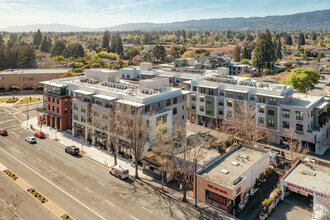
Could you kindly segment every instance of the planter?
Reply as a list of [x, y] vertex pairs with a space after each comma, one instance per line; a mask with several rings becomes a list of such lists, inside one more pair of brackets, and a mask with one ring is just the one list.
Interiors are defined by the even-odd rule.
[[30, 194], [42, 203], [44, 203], [48, 202], [48, 200], [38, 192], [34, 189], [32, 188], [31, 188], [27, 190]]
[[3, 171], [3, 172], [7, 174], [10, 178], [14, 180], [14, 181], [18, 179], [18, 176], [17, 176], [8, 169]]
[[264, 213], [260, 213], [259, 216], [259, 220], [265, 220], [268, 216], [268, 214]]
[[74, 219], [69, 216], [70, 215], [65, 214], [61, 216], [60, 219], [67, 220], [72, 220]]

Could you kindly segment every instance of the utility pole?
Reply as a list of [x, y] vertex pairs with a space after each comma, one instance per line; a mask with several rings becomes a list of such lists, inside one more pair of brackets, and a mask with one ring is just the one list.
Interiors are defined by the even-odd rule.
[[195, 207], [197, 207], [197, 178], [196, 180], [197, 174], [197, 162], [196, 160], [194, 166], [195, 164], [195, 175], [194, 179], [195, 183]]
[[27, 119], [27, 128], [28, 126], [29, 114], [28, 103], [27, 101], [27, 117], [26, 115]]

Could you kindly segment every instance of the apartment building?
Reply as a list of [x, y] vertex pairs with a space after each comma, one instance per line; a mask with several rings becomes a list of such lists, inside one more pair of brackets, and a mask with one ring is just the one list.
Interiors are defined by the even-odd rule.
[[238, 74], [245, 72], [243, 73], [248, 73], [255, 74], [256, 70], [256, 69], [248, 65], [244, 65], [239, 63], [229, 63], [228, 65], [229, 71], [229, 75], [240, 75]]
[[[157, 77], [150, 79], [145, 79], [138, 82], [124, 80], [120, 80], [120, 72], [101, 69], [94, 69], [92, 70], [86, 70], [83, 77], [75, 77], [42, 82], [45, 87], [45, 97], [46, 101], [45, 114], [50, 116], [57, 114], [58, 118], [63, 118], [68, 114], [70, 123], [69, 123], [73, 136], [77, 135], [82, 136], [88, 141], [94, 144], [102, 145], [103, 138], [98, 138], [100, 133], [107, 133], [104, 135], [112, 135], [105, 128], [110, 125], [109, 120], [111, 113], [116, 113], [116, 106], [131, 107], [141, 110], [144, 119], [148, 121], [150, 128], [150, 136], [154, 135], [152, 128], [156, 128], [158, 123], [167, 123], [169, 127], [168, 130], [171, 135], [172, 125], [185, 127], [187, 118], [186, 113], [186, 103], [188, 91], [184, 91], [179, 88], [170, 87], [169, 79], [165, 77]], [[68, 128], [63, 120], [56, 120], [54, 115], [56, 124], [61, 130]], [[54, 92], [64, 103], [70, 103], [70, 105], [61, 105], [62, 102], [53, 102]], [[100, 126], [101, 122], [102, 128]]]

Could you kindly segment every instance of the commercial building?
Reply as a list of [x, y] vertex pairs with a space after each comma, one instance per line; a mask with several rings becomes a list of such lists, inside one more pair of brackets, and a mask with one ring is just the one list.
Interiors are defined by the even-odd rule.
[[213, 206], [229, 213], [234, 213], [240, 202], [246, 202], [248, 199], [247, 192], [255, 185], [258, 178], [262, 178], [266, 170], [270, 165], [270, 159], [269, 152], [256, 148], [243, 145], [239, 145], [221, 157], [217, 158], [197, 172], [197, 179], [196, 177], [197, 184], [194, 182], [194, 190], [197, 190], [197, 199], [202, 202]]
[[49, 68], [51, 69], [11, 69], [0, 71], [0, 90], [42, 90], [42, 85], [40, 82], [59, 78], [60, 76], [72, 69], [66, 68], [61, 68], [55, 69]]

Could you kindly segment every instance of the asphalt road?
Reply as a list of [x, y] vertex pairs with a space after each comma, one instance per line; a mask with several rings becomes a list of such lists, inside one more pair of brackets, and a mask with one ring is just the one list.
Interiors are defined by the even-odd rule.
[[[37, 140], [38, 143], [33, 145], [25, 142], [24, 138], [33, 134], [29, 131], [23, 129], [20, 125], [26, 118], [25, 114], [9, 114], [17, 112], [18, 108], [0, 108], [0, 129], [4, 128], [8, 130], [10, 136], [4, 137], [0, 136], [0, 162], [24, 179], [35, 188], [66, 211], [76, 219], [136, 219], [215, 219], [209, 215], [173, 199], [165, 198], [160, 193], [154, 192], [146, 187], [142, 187], [131, 180], [123, 181], [111, 176], [106, 168], [84, 157], [76, 157], [69, 155], [64, 152], [64, 147], [48, 139], [42, 140]], [[30, 112], [31, 117], [36, 116], [36, 113]]]
[[[33, 219], [45, 219], [54, 220], [57, 218], [52, 214], [48, 210], [41, 206], [40, 202], [39, 202], [25, 192], [20, 188], [12, 181], [8, 178], [1, 174], [0, 175], [0, 203], [3, 207], [8, 208], [14, 210], [13, 214], [14, 214], [20, 219], [24, 219], [28, 220]], [[15, 196], [18, 195], [21, 200], [17, 207], [12, 206], [12, 203], [5, 202], [4, 200], [8, 200], [11, 196]], [[5, 216], [0, 216], [0, 219], [9, 219], [9, 215]]]

